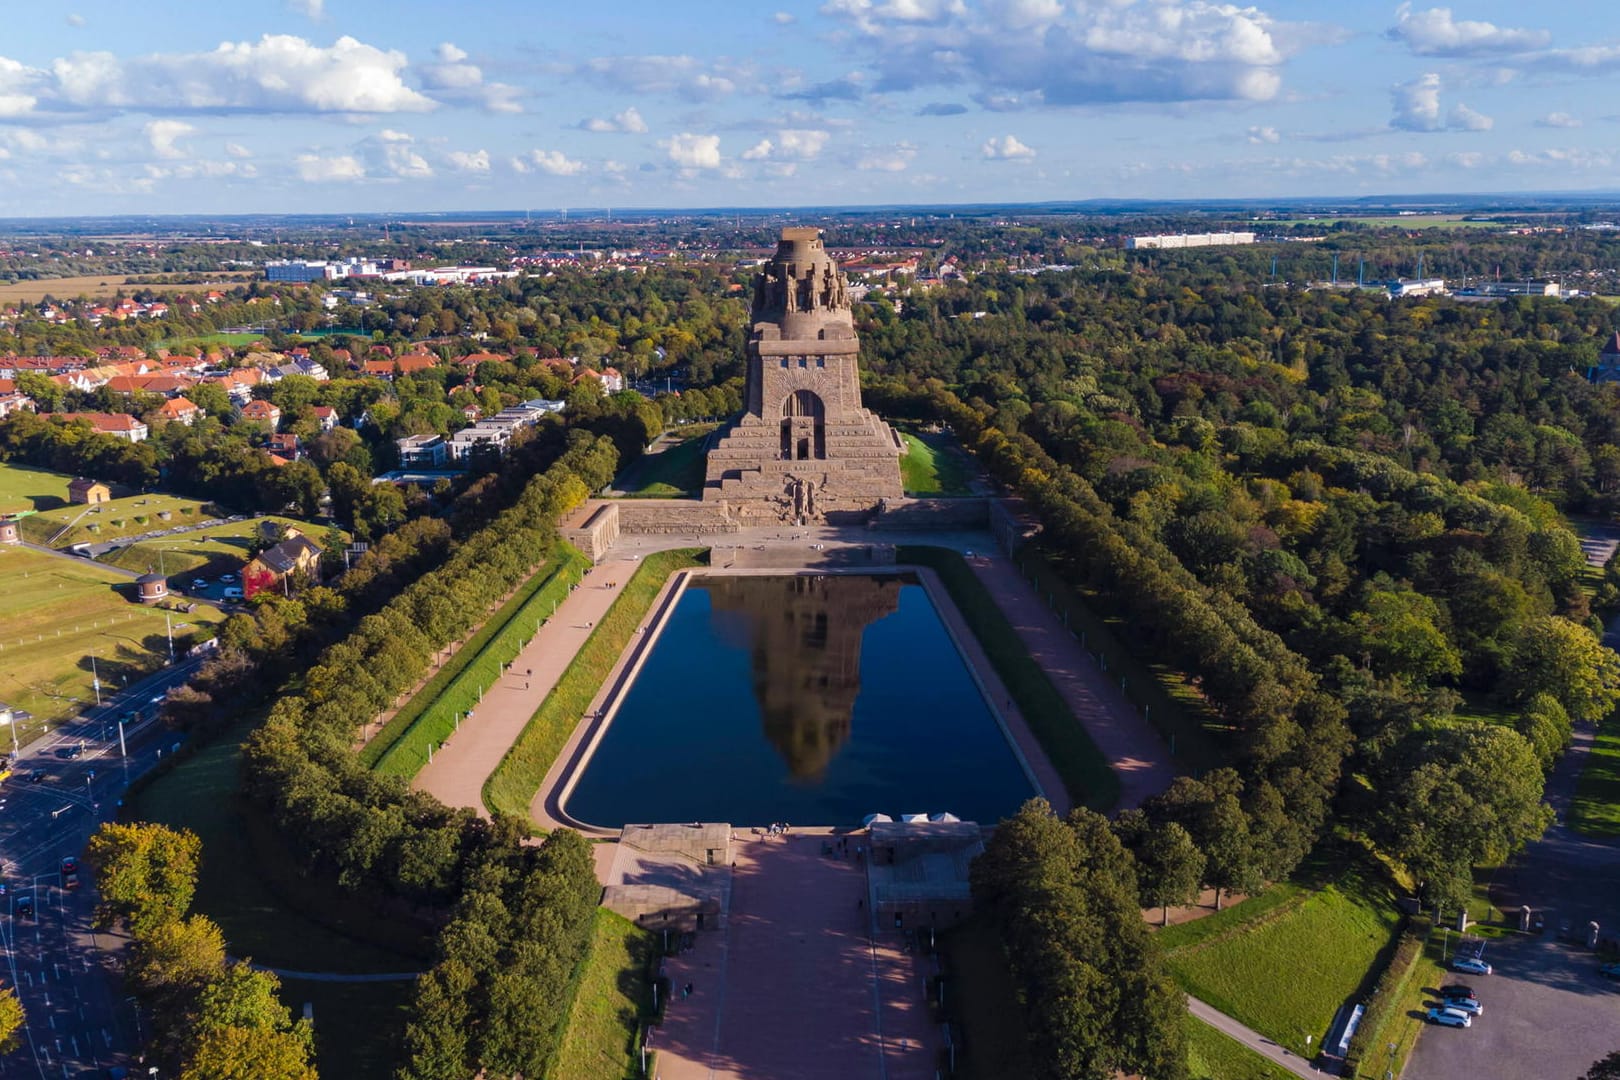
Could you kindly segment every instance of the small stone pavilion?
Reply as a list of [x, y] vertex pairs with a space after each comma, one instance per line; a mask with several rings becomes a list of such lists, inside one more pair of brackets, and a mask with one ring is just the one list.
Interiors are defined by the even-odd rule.
[[846, 278], [826, 252], [818, 228], [783, 228], [780, 245], [755, 282], [748, 349], [743, 414], [708, 452], [703, 502], [721, 504], [742, 524], [860, 521], [886, 499], [900, 499], [902, 491], [898, 461], [905, 445], [888, 425], [862, 406], [857, 363], [859, 341], [854, 328]]

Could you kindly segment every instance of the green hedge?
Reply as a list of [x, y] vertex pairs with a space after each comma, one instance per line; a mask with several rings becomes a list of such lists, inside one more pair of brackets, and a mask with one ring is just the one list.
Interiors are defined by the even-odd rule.
[[632, 637], [666, 579], [676, 570], [701, 565], [704, 549], [679, 549], [652, 554], [644, 559], [608, 610], [484, 785], [484, 804], [493, 814], [507, 813], [528, 821], [530, 804], [554, 761]]
[[572, 546], [559, 542], [548, 556], [544, 566], [524, 584], [399, 711], [361, 753], [362, 760], [382, 774], [412, 777], [428, 762], [428, 747], [443, 743], [454, 729], [457, 714], [468, 712], [478, 701], [480, 690], [498, 680], [502, 666], [511, 661], [532, 638], [536, 627], [553, 612], [590, 565], [589, 559]]
[[1119, 782], [1110, 765], [1073, 714], [1065, 700], [1035, 660], [982, 582], [955, 551], [933, 546], [901, 546], [896, 556], [900, 562], [929, 567], [939, 576], [1060, 777], [1073, 803], [1105, 811], [1118, 801]]
[[1345, 1057], [1345, 1075], [1356, 1076], [1359, 1065], [1369, 1050], [1379, 1051], [1385, 1044], [1384, 1032], [1390, 1021], [1400, 1017], [1399, 1011], [1409, 979], [1423, 957], [1423, 950], [1431, 928], [1428, 918], [1411, 919], [1403, 930], [1395, 951], [1365, 1004], [1365, 1011]]

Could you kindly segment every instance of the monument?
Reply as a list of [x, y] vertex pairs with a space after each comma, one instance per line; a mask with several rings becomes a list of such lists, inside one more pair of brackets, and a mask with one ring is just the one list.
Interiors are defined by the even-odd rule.
[[729, 517], [743, 524], [857, 522], [873, 512], [883, 499], [900, 499], [902, 491], [898, 459], [905, 445], [888, 425], [862, 406], [857, 363], [859, 341], [854, 328], [846, 278], [826, 252], [818, 228], [784, 228], [777, 250], [755, 281], [748, 348], [743, 413], [708, 452], [703, 501], [722, 504]]

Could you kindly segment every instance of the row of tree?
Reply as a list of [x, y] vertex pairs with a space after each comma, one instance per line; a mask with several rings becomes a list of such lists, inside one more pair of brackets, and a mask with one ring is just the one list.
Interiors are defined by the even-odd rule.
[[85, 857], [97, 875], [100, 898], [95, 919], [103, 930], [122, 924], [130, 934], [125, 975], [145, 1019], [146, 1046], [142, 1060], [184, 1080], [219, 1080], [226, 1077], [253, 1077], [259, 1080], [317, 1080], [312, 1063], [313, 1031], [308, 1020], [295, 1021], [279, 997], [280, 981], [274, 973], [254, 968], [248, 959], [228, 959], [221, 929], [204, 915], [188, 914], [194, 892], [201, 845], [195, 834], [158, 825], [106, 823], [90, 840]]

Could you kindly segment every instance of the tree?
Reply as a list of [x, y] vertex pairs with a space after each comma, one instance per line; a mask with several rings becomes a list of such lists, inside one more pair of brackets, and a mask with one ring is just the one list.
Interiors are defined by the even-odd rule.
[[1186, 830], [1178, 822], [1168, 821], [1149, 828], [1142, 845], [1136, 852], [1140, 893], [1145, 906], [1159, 906], [1162, 910], [1162, 925], [1168, 925], [1168, 906], [1196, 902], [1205, 867], [1205, 857]]
[[1616, 1051], [1595, 1062], [1579, 1080], [1620, 1080], [1620, 1051]]
[[1593, 631], [1559, 616], [1542, 616], [1525, 625], [1514, 644], [1511, 669], [1507, 680], [1509, 696], [1517, 703], [1527, 703], [1540, 693], [1549, 693], [1559, 701], [1573, 720], [1603, 720], [1620, 701], [1620, 655], [1604, 646]]
[[1263, 883], [1247, 819], [1236, 796], [1230, 792], [1218, 796], [1206, 807], [1199, 824], [1205, 858], [1204, 879], [1216, 892], [1216, 910], [1220, 910], [1222, 892], [1250, 893], [1259, 888]]
[[258, 1028], [227, 1026], [206, 1030], [188, 1056], [179, 1073], [180, 1080], [317, 1080], [317, 1073], [310, 1061], [310, 1041], [297, 1032]]
[[86, 861], [95, 868], [100, 897], [97, 914], [98, 922], [106, 927], [115, 919], [124, 918], [133, 934], [140, 937], [161, 923], [179, 919], [189, 910], [195, 888], [201, 845], [199, 838], [188, 830], [174, 830], [159, 824], [107, 822], [93, 835], [86, 849]]
[[7, 1053], [18, 1048], [21, 1041], [19, 1033], [25, 1022], [24, 1010], [13, 988], [0, 989], [0, 1053]]
[[1539, 692], [1526, 704], [1515, 725], [1516, 729], [1528, 740], [1541, 762], [1544, 771], [1550, 772], [1558, 757], [1569, 745], [1573, 732], [1573, 725], [1567, 712], [1554, 696], [1545, 692]]

